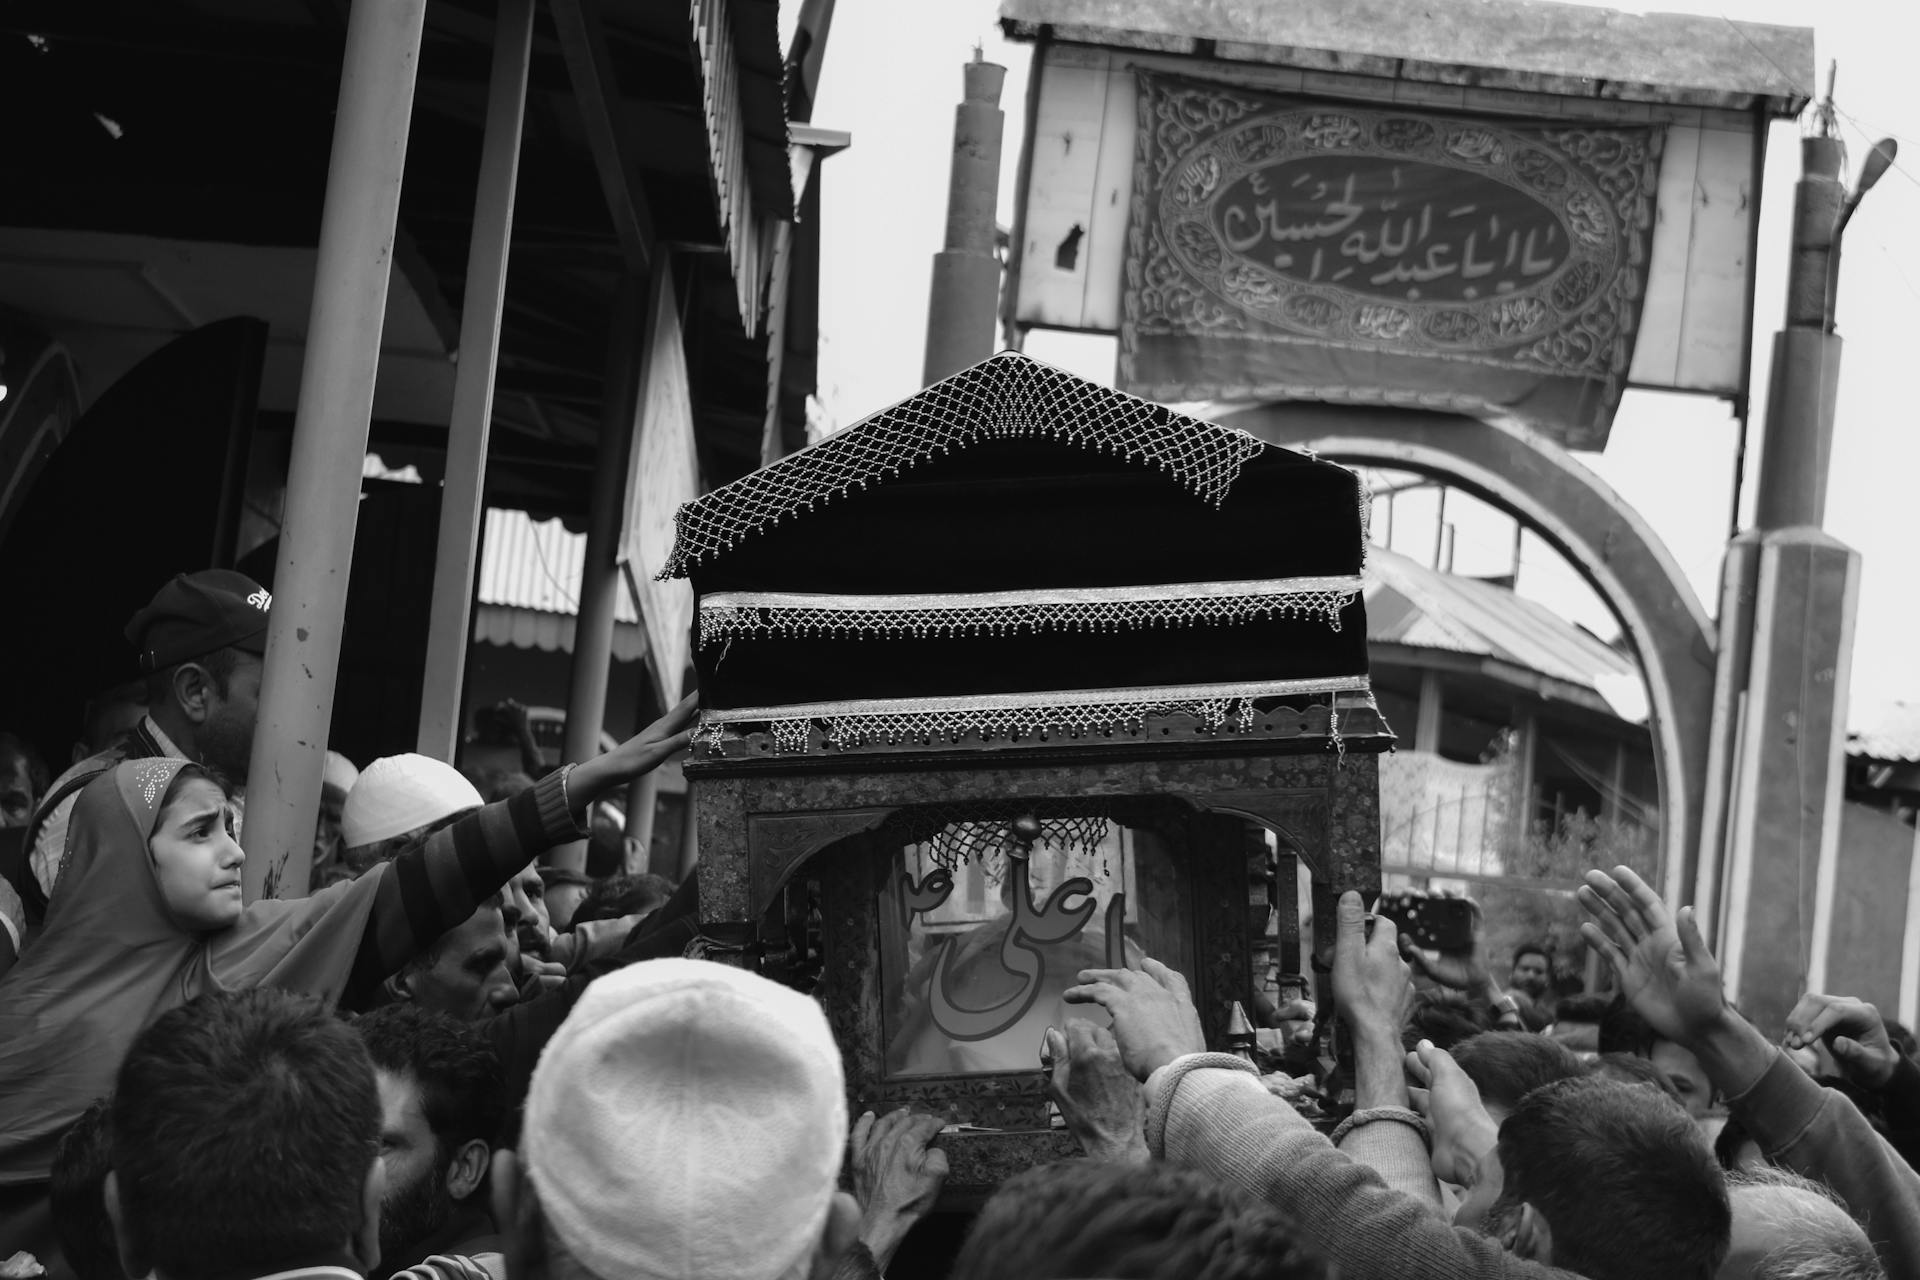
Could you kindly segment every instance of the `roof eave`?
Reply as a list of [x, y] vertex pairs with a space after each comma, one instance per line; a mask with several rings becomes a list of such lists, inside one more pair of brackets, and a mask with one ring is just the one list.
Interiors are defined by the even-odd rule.
[[1330, 0], [1253, 8], [1169, 5], [1135, 0], [1002, 0], [1001, 25], [1010, 39], [1052, 41], [1426, 83], [1505, 89], [1574, 98], [1764, 112], [1775, 117], [1795, 117], [1810, 101], [1804, 87], [1814, 81], [1813, 30], [1667, 14], [1639, 15], [1544, 0], [1478, 0], [1468, 7], [1433, 3], [1423, 8], [1425, 23], [1369, 21], [1365, 6]]

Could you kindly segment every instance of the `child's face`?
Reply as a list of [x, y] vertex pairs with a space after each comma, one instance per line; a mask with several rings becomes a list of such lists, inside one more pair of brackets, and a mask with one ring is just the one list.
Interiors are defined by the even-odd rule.
[[150, 844], [156, 878], [168, 912], [180, 927], [193, 933], [222, 929], [236, 922], [242, 910], [241, 869], [245, 856], [234, 838], [231, 807], [218, 787], [206, 779], [193, 779], [184, 784], [161, 815]]

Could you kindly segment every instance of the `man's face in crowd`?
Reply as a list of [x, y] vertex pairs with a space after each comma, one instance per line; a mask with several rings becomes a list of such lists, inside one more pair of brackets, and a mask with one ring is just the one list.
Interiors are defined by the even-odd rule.
[[1514, 964], [1510, 980], [1512, 986], [1535, 997], [1545, 994], [1548, 988], [1549, 968], [1546, 956], [1530, 951], [1518, 958]]
[[529, 865], [506, 883], [506, 914], [515, 933], [519, 951], [537, 956], [545, 954], [549, 947], [551, 929], [545, 897], [546, 889], [536, 867]]
[[405, 987], [413, 1000], [425, 1007], [464, 1021], [476, 1021], [509, 1007], [517, 1000], [517, 990], [509, 969], [509, 945], [500, 908], [485, 905], [441, 941], [434, 963], [409, 972]]
[[380, 1243], [382, 1261], [397, 1266], [406, 1260], [412, 1247], [438, 1231], [451, 1216], [454, 1204], [447, 1180], [447, 1160], [427, 1121], [419, 1084], [411, 1075], [375, 1070], [382, 1109], [381, 1154], [386, 1182], [381, 1208]]
[[35, 794], [26, 760], [16, 754], [0, 753], [0, 828], [24, 827], [28, 824], [38, 798]]
[[208, 680], [208, 704], [206, 716], [197, 729], [199, 750], [204, 763], [222, 773], [237, 786], [244, 785], [249, 767], [257, 716], [263, 666], [262, 658], [242, 652], [223, 695], [217, 682]]
[[1678, 1093], [1681, 1102], [1692, 1117], [1699, 1120], [1709, 1115], [1712, 1109], [1713, 1091], [1705, 1072], [1692, 1052], [1670, 1041], [1655, 1040], [1649, 1058], [1652, 1065], [1663, 1073]]

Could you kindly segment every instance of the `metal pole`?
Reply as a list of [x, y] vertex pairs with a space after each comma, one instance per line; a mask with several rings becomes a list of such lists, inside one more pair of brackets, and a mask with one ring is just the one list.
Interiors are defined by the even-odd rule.
[[242, 872], [247, 899], [306, 893], [334, 695], [363, 462], [366, 450], [426, 0], [358, 0], [349, 18], [294, 432], [275, 586], [279, 599], [272, 611], [249, 782], [247, 842], [255, 852]]
[[[622, 582], [617, 558], [630, 457], [641, 394], [639, 379], [646, 333], [647, 291], [644, 280], [629, 274], [622, 278], [613, 310], [600, 437], [598, 441], [574, 641], [563, 753], [565, 761], [577, 763], [598, 755], [610, 675], [617, 595]], [[552, 849], [545, 861], [550, 865], [584, 871], [586, 861], [586, 843], [576, 842]], [[663, 262], [655, 265], [656, 286], [670, 278]]]
[[964, 68], [965, 98], [956, 111], [945, 248], [934, 258], [923, 382], [931, 385], [992, 355], [1002, 267], [995, 253], [996, 209], [1004, 115], [998, 104], [1006, 68], [980, 60], [977, 50], [975, 60]]
[[638, 854], [629, 856], [624, 870], [629, 874], [645, 874], [651, 870], [651, 848], [659, 785], [659, 770], [652, 770], [628, 785], [626, 796], [626, 813], [625, 836], [638, 845]]
[[506, 282], [533, 24], [533, 0], [500, 0], [460, 332], [461, 359], [457, 372], [444, 480], [417, 749], [421, 754], [452, 762], [458, 751], [465, 663], [470, 632], [472, 588], [483, 503], [487, 449]]

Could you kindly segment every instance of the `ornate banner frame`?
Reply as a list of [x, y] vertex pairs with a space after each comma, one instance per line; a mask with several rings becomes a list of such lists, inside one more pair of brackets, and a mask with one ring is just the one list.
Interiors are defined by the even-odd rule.
[[1499, 121], [1317, 102], [1139, 70], [1141, 118], [1121, 322], [1120, 384], [1125, 391], [1165, 402], [1296, 399], [1405, 404], [1523, 420], [1577, 449], [1602, 444], [1626, 381], [1646, 278], [1662, 127]]

